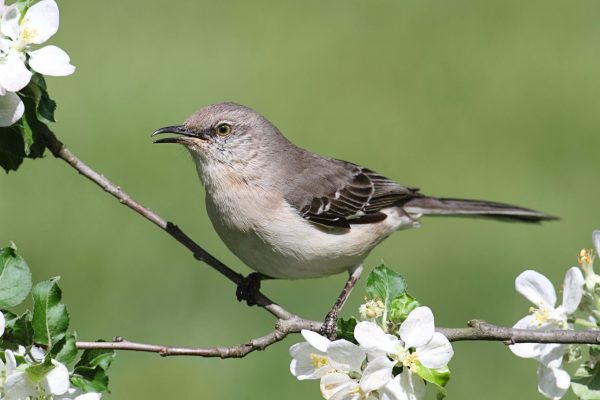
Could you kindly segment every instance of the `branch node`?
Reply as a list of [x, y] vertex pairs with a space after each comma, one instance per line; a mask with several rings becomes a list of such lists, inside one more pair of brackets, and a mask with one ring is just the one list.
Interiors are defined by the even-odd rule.
[[121, 336], [115, 336], [112, 341], [118, 343], [123, 342], [126, 340]]

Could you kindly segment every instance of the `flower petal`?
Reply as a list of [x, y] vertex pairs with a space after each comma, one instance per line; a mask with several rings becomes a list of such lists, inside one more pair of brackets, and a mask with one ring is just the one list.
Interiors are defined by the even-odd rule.
[[409, 369], [405, 369], [402, 373], [398, 375], [382, 388], [379, 391], [381, 395], [381, 400], [420, 400], [424, 399], [426, 387], [424, 381], [416, 374], [412, 373]]
[[[0, 312], [0, 336], [2, 336], [4, 332], [5, 328], [6, 322], [5, 318], [2, 312]], [[2, 100], [0, 97], [0, 115], [2, 112], [2, 107], [1, 100]]]
[[54, 0], [43, 0], [29, 7], [24, 16], [20, 26], [20, 39], [26, 43], [40, 44], [46, 41], [57, 32], [59, 25], [59, 12], [57, 4]]
[[[539, 356], [540, 350], [538, 344], [534, 343], [517, 343], [519, 344], [510, 345], [509, 348], [513, 353], [519, 357], [526, 358], [533, 358]], [[536, 321], [532, 315], [527, 315], [517, 322], [513, 327], [517, 329], [529, 329], [533, 328], [535, 329], [538, 327]]]
[[77, 396], [74, 400], [100, 400], [101, 398], [101, 393], [89, 392]]
[[537, 372], [538, 380], [538, 389], [541, 394], [550, 399], [556, 400], [562, 398], [565, 394], [570, 384], [570, 376], [566, 371], [560, 368], [547, 368], [541, 365], [540, 365]]
[[305, 340], [310, 344], [316, 349], [322, 352], [326, 352], [329, 345], [331, 341], [323, 336], [315, 332], [308, 330], [302, 330], [301, 333]]
[[544, 275], [532, 270], [526, 270], [516, 278], [515, 285], [516, 290], [531, 302], [537, 306], [543, 306], [550, 309], [554, 309], [556, 302], [556, 292], [551, 282]]
[[379, 389], [388, 383], [392, 378], [392, 372], [395, 362], [390, 360], [385, 356], [379, 357], [369, 362], [364, 371], [360, 383], [361, 390], [365, 393]]
[[38, 50], [29, 52], [30, 57], [29, 62], [30, 67], [35, 71], [44, 75], [55, 76], [66, 76], [71, 74], [75, 71], [75, 67], [70, 64], [70, 59], [67, 53], [58, 47], [57, 46], [49, 45]]
[[25, 372], [18, 371], [8, 375], [4, 383], [4, 388], [5, 396], [2, 400], [22, 400], [31, 397], [35, 396], [37, 391], [34, 384], [28, 378]]
[[326, 400], [333, 399], [343, 399], [348, 397], [346, 395], [353, 391], [358, 385], [358, 383], [347, 375], [342, 373], [333, 373], [325, 375], [321, 380], [320, 383], [321, 394]]
[[42, 384], [46, 392], [50, 393], [54, 395], [61, 395], [67, 392], [70, 386], [69, 372], [65, 365], [55, 360], [51, 360], [54, 367], [46, 376]]
[[15, 3], [5, 8], [0, 21], [0, 32], [5, 36], [15, 41], [18, 39], [19, 33], [19, 25], [20, 13], [18, 8]]
[[17, 367], [16, 360], [14, 354], [11, 350], [6, 350], [5, 353], [6, 367], [7, 375], [9, 375], [15, 372]]
[[25, 87], [30, 81], [32, 74], [26, 67], [18, 54], [11, 54], [0, 60], [0, 86], [4, 87], [7, 91], [16, 92]]
[[581, 301], [583, 293], [583, 286], [585, 281], [582, 273], [580, 269], [576, 267], [573, 267], [568, 270], [564, 280], [563, 295], [563, 300], [562, 304], [567, 314], [573, 314], [577, 309]]
[[[0, 96], [0, 127], [4, 127], [11, 126], [21, 118], [24, 112], [24, 105], [20, 98], [16, 94], [11, 92], [7, 92], [4, 96]], [[4, 332], [4, 326], [1, 331]]]
[[592, 237], [597, 257], [600, 257], [600, 230], [594, 230], [593, 233]]
[[375, 352], [382, 352], [388, 354], [393, 354], [397, 351], [396, 346], [399, 341], [396, 339], [392, 339], [392, 336], [388, 335], [375, 323], [367, 321], [362, 321], [357, 324], [354, 330], [354, 337], [363, 349], [370, 353]]
[[423, 346], [415, 348], [417, 353], [419, 361], [426, 367], [435, 369], [440, 368], [448, 364], [454, 353], [451, 345], [447, 338], [442, 334], [436, 331], [429, 342]]
[[539, 351], [539, 355], [534, 358], [545, 366], [551, 368], [557, 368], [561, 366], [564, 354], [567, 346], [563, 344], [545, 343], [547, 344], [538, 344]]
[[330, 344], [327, 350], [327, 354], [331, 361], [333, 367], [338, 370], [351, 371], [360, 372], [362, 364], [366, 356], [365, 351], [353, 343], [343, 339], [341, 340], [336, 340]]
[[[325, 353], [320, 352], [307, 342], [301, 342], [290, 347], [290, 353], [293, 358], [290, 364], [290, 371], [298, 380], [319, 379], [332, 369]], [[322, 357], [327, 361], [325, 365], [319, 364], [315, 364], [313, 360], [316, 357]]]
[[422, 346], [429, 342], [434, 333], [434, 316], [429, 307], [422, 306], [416, 308], [410, 312], [405, 321], [401, 324], [399, 332], [401, 338], [404, 342], [407, 348]]

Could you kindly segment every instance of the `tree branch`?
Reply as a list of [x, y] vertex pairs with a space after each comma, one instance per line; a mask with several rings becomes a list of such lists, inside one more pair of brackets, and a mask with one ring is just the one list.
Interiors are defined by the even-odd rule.
[[[133, 342], [117, 337], [111, 342], [77, 342], [77, 349], [99, 349], [122, 350], [157, 353], [162, 356], [189, 356], [231, 358], [242, 358], [255, 351], [264, 349], [284, 339], [291, 333], [297, 333], [304, 329], [318, 332], [323, 322], [307, 320], [296, 317], [288, 319], [279, 319], [274, 330], [265, 336], [249, 340], [248, 342], [228, 347], [202, 348], [183, 348]], [[518, 343], [552, 343], [575, 344], [600, 344], [600, 330], [585, 330], [581, 331], [567, 330], [530, 330], [496, 326], [481, 320], [470, 320], [468, 328], [438, 328], [437, 331], [445, 335], [451, 342], [462, 341], [499, 341], [507, 345]]]
[[[257, 304], [278, 318], [275, 329], [267, 335], [253, 339], [245, 343], [229, 347], [203, 348], [183, 348], [131, 342], [118, 337], [111, 342], [77, 342], [77, 349], [116, 349], [157, 353], [163, 356], [188, 355], [193, 356], [231, 358], [241, 358], [256, 350], [261, 350], [282, 340], [290, 334], [299, 332], [303, 329], [317, 331], [321, 330], [322, 322], [303, 319], [294, 315], [258, 292], [256, 298]], [[62, 159], [84, 176], [118, 199], [120, 203], [125, 205], [153, 223], [167, 233], [192, 252], [196, 259], [207, 264], [238, 286], [244, 277], [224, 264], [197, 244], [176, 225], [164, 219], [157, 214], [136, 201], [119, 187], [84, 163], [59, 141], [51, 130], [42, 124], [42, 133], [47, 146], [55, 157]], [[577, 331], [569, 330], [527, 330], [496, 326], [480, 320], [471, 320], [468, 328], [438, 328], [451, 342], [473, 340], [500, 341], [508, 345], [518, 343], [555, 343], [600, 344], [600, 331], [594, 330]]]
[[[128, 207], [150, 221], [163, 230], [192, 252], [196, 259], [205, 263], [220, 273], [238, 286], [244, 277], [227, 266], [209, 253], [196, 243], [175, 224], [164, 219], [154, 212], [136, 201], [119, 187], [102, 175], [93, 170], [70, 151], [54, 134], [49, 128], [42, 124], [41, 130], [46, 145], [55, 157], [62, 159], [84, 176], [99, 186], [105, 191], [118, 199], [120, 203]], [[279, 319], [291, 319], [293, 315], [258, 291], [256, 295], [257, 304]]]

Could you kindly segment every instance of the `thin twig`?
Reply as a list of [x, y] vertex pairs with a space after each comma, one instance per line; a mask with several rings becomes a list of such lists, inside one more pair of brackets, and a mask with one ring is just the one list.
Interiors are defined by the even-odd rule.
[[[263, 349], [284, 339], [288, 334], [299, 332], [303, 329], [317, 331], [321, 330], [322, 322], [302, 319], [294, 315], [258, 292], [256, 298], [257, 304], [278, 318], [275, 330], [266, 335], [232, 347], [200, 348], [191, 348], [173, 347], [132, 342], [117, 337], [111, 342], [77, 342], [78, 349], [116, 349], [157, 353], [164, 356], [186, 355], [207, 357], [240, 358], [254, 351]], [[176, 225], [164, 219], [157, 214], [136, 201], [119, 187], [84, 163], [59, 141], [52, 131], [42, 125], [42, 133], [47, 146], [55, 157], [62, 159], [84, 176], [118, 199], [120, 203], [124, 204], [165, 231], [192, 252], [195, 258], [207, 264], [237, 285], [245, 278], [221, 262], [196, 243]], [[518, 343], [555, 343], [596, 344], [600, 343], [600, 331], [592, 330], [579, 331], [565, 330], [527, 330], [496, 326], [480, 320], [471, 320], [468, 328], [437, 328], [451, 341], [483, 340], [488, 341], [500, 341], [508, 345]]]
[[[227, 266], [209, 253], [196, 243], [176, 225], [164, 219], [135, 200], [118, 186], [102, 175], [93, 170], [70, 151], [54, 134], [50, 129], [42, 125], [42, 133], [47, 146], [55, 157], [62, 159], [84, 176], [118, 199], [120, 203], [130, 208], [162, 229], [191, 251], [196, 259], [205, 263], [237, 285], [242, 281], [244, 277]], [[294, 316], [259, 291], [256, 295], [257, 305], [264, 308], [279, 319], [289, 319]]]
[[[254, 351], [264, 349], [284, 339], [291, 333], [297, 333], [304, 329], [315, 331], [320, 331], [322, 322], [302, 319], [296, 317], [286, 320], [278, 319], [275, 330], [264, 336], [250, 340], [245, 343], [228, 347], [202, 348], [191, 348], [175, 347], [133, 342], [117, 337], [111, 342], [77, 342], [77, 349], [109, 349], [157, 353], [162, 356], [191, 356], [229, 358], [242, 358]], [[462, 341], [500, 341], [507, 345], [518, 343], [545, 343], [600, 344], [600, 331], [592, 330], [579, 331], [569, 330], [528, 330], [497, 326], [480, 320], [471, 320], [468, 328], [438, 328], [437, 331], [445, 335], [451, 342]]]

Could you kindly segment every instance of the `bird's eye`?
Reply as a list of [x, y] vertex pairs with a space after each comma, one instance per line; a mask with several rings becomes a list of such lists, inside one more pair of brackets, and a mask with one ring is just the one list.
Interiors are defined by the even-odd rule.
[[226, 136], [230, 134], [232, 130], [232, 126], [226, 123], [221, 123], [216, 127], [216, 131], [219, 136]]

